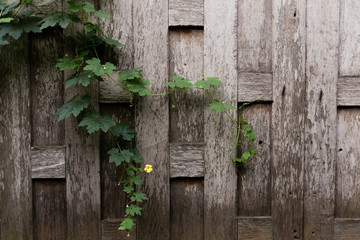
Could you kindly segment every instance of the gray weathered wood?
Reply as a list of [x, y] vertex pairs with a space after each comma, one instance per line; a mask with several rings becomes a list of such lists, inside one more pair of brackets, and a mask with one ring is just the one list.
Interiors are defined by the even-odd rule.
[[183, 177], [204, 177], [204, 144], [197, 144], [193, 143], [183, 144], [174, 144], [174, 143], [170, 145], [170, 178]]
[[337, 95], [338, 61], [339, 25], [339, 2], [335, 1], [330, 4], [327, 0], [307, 1], [307, 38], [306, 43], [307, 49], [306, 72], [306, 106], [305, 137], [304, 203], [304, 239], [329, 239], [333, 238], [334, 222], [335, 184], [336, 139], [337, 133], [336, 125], [337, 121], [337, 110], [336, 99]]
[[340, 106], [360, 106], [360, 78], [358, 77], [341, 77], [338, 79], [337, 88], [337, 105]]
[[204, 0], [169, 0], [169, 26], [203, 26], [204, 24]]
[[[232, 137], [234, 134], [234, 126], [232, 122], [224, 113], [218, 114], [206, 107], [205, 110], [205, 124], [204, 128], [205, 148], [205, 162], [204, 225], [205, 239], [212, 240], [218, 239], [227, 240], [234, 240], [237, 238], [236, 205], [236, 194], [237, 180], [236, 169], [231, 161], [230, 156], [233, 146]], [[237, 30], [237, 0], [220, 1], [216, 0], [205, 0], [204, 7], [205, 20], [204, 29], [204, 73], [205, 77], [219, 77], [223, 83], [212, 92], [216, 96], [223, 101], [237, 107], [237, 40], [236, 36]], [[236, 119], [237, 115], [236, 110], [229, 113], [232, 118]], [[219, 24], [219, 19], [226, 19], [226, 26]], [[214, 121], [214, 114], [216, 114], [217, 121]]]
[[[138, 226], [137, 235], [138, 239], [159, 239], [168, 240], [170, 237], [170, 212], [169, 149], [168, 144], [169, 102], [167, 96], [161, 96], [157, 97], [146, 97], [140, 99], [136, 109], [136, 119], [135, 123], [137, 135], [136, 141], [143, 159], [143, 164], [152, 164], [154, 171], [150, 174], [144, 175], [144, 180], [139, 189], [147, 193], [149, 200], [144, 203], [142, 214], [144, 216], [138, 218]], [[150, 87], [152, 93], [161, 93], [166, 92], [169, 73], [168, 64], [168, 0], [147, 1], [137, 0], [133, 2], [134, 19], [134, 46], [135, 52], [134, 67], [143, 66], [142, 71], [144, 77], [150, 79], [152, 83]]]
[[[239, 182], [238, 187], [238, 214], [241, 216], [267, 216], [271, 215], [271, 177], [270, 173], [271, 167], [271, 154], [270, 150], [271, 142], [270, 132], [271, 128], [271, 104], [255, 104], [247, 107], [242, 111], [241, 117], [247, 120], [252, 128], [256, 133], [256, 140], [254, 143], [254, 148], [257, 152], [258, 158], [254, 159], [240, 171], [238, 179]], [[242, 147], [240, 148], [239, 157], [245, 150], [249, 150]]]
[[272, 34], [272, 1], [266, 0], [240, 0], [238, 6], [238, 66], [240, 71], [259, 72], [272, 72], [272, 44], [271, 40]]
[[271, 217], [238, 217], [238, 240], [252, 240], [250, 239], [259, 240], [273, 240], [272, 235], [273, 237], [272, 230], [272, 221]]
[[360, 206], [360, 178], [359, 180], [360, 167], [358, 163], [360, 156], [359, 144], [360, 144], [359, 134], [360, 130], [360, 110], [357, 108], [353, 108], [349, 109], [345, 108], [346, 109], [339, 109], [338, 114], [338, 132], [337, 155], [336, 182], [336, 202], [335, 211], [336, 217], [348, 218], [355, 217], [359, 218], [360, 216], [359, 212]]
[[25, 36], [7, 46], [1, 46], [0, 51], [0, 74], [1, 78], [0, 83], [0, 182], [0, 239], [32, 239], [32, 200], [30, 146], [30, 91], [30, 83], [28, 61], [28, 42]]
[[268, 73], [258, 73], [240, 72], [238, 78], [238, 102], [265, 101], [272, 101], [272, 90], [273, 92], [272, 74]]
[[359, 14], [360, 8], [360, 2], [356, 0], [344, 0], [340, 1], [341, 2], [340, 33], [339, 66], [339, 76], [359, 76], [360, 74], [359, 61], [360, 63], [360, 47], [359, 43], [360, 39], [360, 28], [358, 27], [360, 23], [360, 18]]
[[65, 147], [32, 147], [31, 152], [32, 174], [32, 179], [45, 178], [65, 178]]
[[303, 239], [303, 183], [304, 139], [305, 98], [306, 94], [305, 73], [305, 51], [306, 1], [276, 0], [273, 3], [273, 93], [272, 116], [272, 167], [271, 171], [272, 177], [272, 205], [273, 233], [274, 239]]
[[135, 225], [134, 225], [132, 230], [131, 230], [129, 236], [126, 231], [119, 231], [118, 229], [122, 221], [122, 219], [105, 219], [103, 220], [102, 221], [102, 229], [101, 240], [116, 240], [121, 239], [132, 240], [136, 240], [136, 221], [134, 220]]
[[356, 239], [360, 239], [360, 219], [358, 218], [335, 218], [334, 229], [334, 235], [333, 239], [336, 240], [343, 240]]
[[119, 77], [118, 76], [119, 71], [114, 71], [112, 75], [111, 74], [112, 80], [108, 77], [104, 77], [102, 82], [99, 83], [100, 88], [99, 91], [100, 91], [99, 100], [100, 103], [126, 103], [130, 102], [131, 95], [121, 87], [121, 82]]

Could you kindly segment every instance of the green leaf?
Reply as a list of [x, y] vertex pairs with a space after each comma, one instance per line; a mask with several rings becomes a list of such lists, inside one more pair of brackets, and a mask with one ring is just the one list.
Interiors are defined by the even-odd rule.
[[225, 103], [223, 104], [225, 108], [227, 108], [231, 110], [235, 110], [237, 108], [227, 103]]
[[15, 21], [8, 23], [4, 23], [0, 24], [0, 45], [4, 45], [8, 44], [8, 41], [4, 39], [7, 35], [17, 40], [20, 38], [23, 32], [28, 32], [26, 33], [32, 32], [37, 33], [41, 32], [39, 25], [40, 18], [31, 16], [29, 16], [33, 13], [29, 11], [24, 13], [22, 14], [24, 15], [19, 15], [17, 19], [17, 21]]
[[104, 36], [102, 37], [104, 42], [107, 44], [119, 47], [122, 47], [125, 46], [118, 41], [108, 37]]
[[191, 80], [183, 78], [183, 77], [174, 76], [171, 78], [175, 81], [173, 82], [168, 82], [167, 85], [172, 88], [188, 88], [193, 87], [193, 83], [192, 85]]
[[130, 92], [137, 93], [141, 96], [145, 96], [150, 94], [151, 93], [150, 90], [147, 89], [146, 86], [150, 85], [150, 81], [146, 79], [142, 78], [138, 79], [132, 80], [129, 80], [125, 81], [126, 86], [128, 87]]
[[84, 118], [82, 120], [79, 124], [79, 126], [86, 126], [86, 128], [89, 134], [93, 133], [99, 130], [100, 128], [103, 132], [107, 132], [112, 126], [115, 126], [116, 122], [109, 116], [107, 116], [101, 117], [99, 113], [94, 111], [93, 111], [85, 114]]
[[66, 11], [74, 12], [75, 13], [80, 11], [83, 10], [88, 13], [95, 12], [95, 10], [94, 5], [88, 2], [85, 2], [77, 4], [76, 1], [70, 0], [72, 1], [68, 1], [69, 6], [70, 7], [66, 8]]
[[146, 194], [138, 192], [136, 192], [132, 194], [131, 198], [130, 198], [132, 202], [143, 202], [144, 200], [148, 200], [147, 196], [146, 195]]
[[85, 71], [82, 73], [76, 73], [70, 76], [65, 82], [66, 85], [65, 86], [66, 89], [77, 84], [86, 87], [94, 80], [103, 81], [103, 79], [93, 74], [94, 73], [89, 71]]
[[251, 130], [250, 132], [247, 132], [248, 139], [253, 142], [256, 140], [256, 136], [255, 132]]
[[88, 2], [84, 2], [83, 5], [84, 12], [85, 11], [89, 13], [95, 12], [95, 10], [94, 5]]
[[139, 176], [141, 175], [137, 175], [129, 178], [129, 182], [133, 183], [137, 185], [141, 183], [142, 181], [141, 177]]
[[94, 73], [98, 76], [103, 76], [101, 75], [107, 74], [111, 75], [111, 74], [116, 68], [112, 63], [106, 62], [105, 65], [101, 65], [100, 61], [101, 60], [97, 58], [93, 58], [91, 59], [86, 61], [87, 64], [89, 64], [84, 67], [84, 70], [88, 70], [93, 72]]
[[134, 223], [132, 219], [130, 218], [132, 217], [126, 217], [121, 223], [119, 229], [120, 230], [131, 230], [134, 225]]
[[256, 150], [254, 149], [250, 149], [249, 151], [252, 156], [255, 156], [256, 154]]
[[250, 156], [251, 155], [249, 151], [245, 151], [242, 155], [241, 158], [247, 160]]
[[90, 22], [86, 22], [84, 25], [86, 29], [87, 32], [90, 32], [95, 31], [101, 34], [102, 36], [103, 34], [103, 33], [99, 25], [98, 24], [94, 24]]
[[77, 117], [80, 113], [82, 111], [86, 108], [87, 108], [91, 101], [89, 96], [85, 95], [86, 96], [82, 96], [79, 100], [78, 98], [77, 100], [78, 96], [76, 96], [71, 99], [61, 107], [60, 107], [56, 113], [58, 115], [59, 115], [58, 121], [60, 121], [64, 119], [64, 118], [68, 118], [71, 114]]
[[141, 212], [142, 208], [134, 204], [132, 204], [127, 208], [126, 209], [126, 214], [130, 214], [131, 216], [140, 215], [141, 217]]
[[135, 130], [129, 127], [129, 124], [124, 124], [116, 123], [116, 124], [112, 129], [112, 131], [111, 131], [114, 136], [119, 137], [121, 136], [124, 140], [128, 141], [132, 140], [135, 136]]
[[100, 11], [97, 11], [93, 14], [96, 16], [100, 18], [104, 18], [105, 19], [110, 20], [111, 15], [106, 12], [102, 10], [98, 10]]
[[221, 103], [218, 101], [214, 101], [216, 102], [211, 103], [209, 108], [211, 109], [209, 110], [215, 110], [219, 112], [223, 112], [225, 110], [225, 106]]
[[132, 186], [125, 186], [123, 190], [125, 192], [128, 194], [129, 194], [134, 191], [134, 187]]
[[75, 59], [69, 60], [71, 59], [67, 56], [63, 57], [65, 58], [58, 59], [58, 63], [56, 65], [59, 69], [63, 71], [67, 69], [75, 69], [75, 68], [80, 66], [80, 65], [77, 61], [77, 59]]
[[42, 30], [49, 27], [53, 27], [58, 24], [64, 29], [71, 23], [74, 22], [80, 22], [80, 20], [76, 15], [72, 14], [63, 15], [61, 12], [56, 12], [54, 13], [40, 21], [41, 25], [42, 24], [40, 28]]
[[134, 155], [130, 150], [123, 150], [120, 152], [118, 148], [112, 148], [112, 149], [108, 151], [109, 157], [109, 161], [110, 163], [113, 162], [118, 166], [122, 163], [125, 162], [129, 163]]
[[134, 155], [133, 159], [135, 163], [141, 163], [142, 161], [142, 157], [138, 149], [136, 147], [133, 151]]
[[201, 88], [201, 87], [206, 89], [210, 87], [211, 86], [218, 86], [222, 83], [221, 82], [218, 77], [210, 77], [206, 78], [206, 81], [200, 80], [195, 83], [195, 87], [200, 88]]
[[0, 18], [0, 23], [9, 23], [13, 20], [15, 19], [11, 17], [6, 17], [8, 18]]
[[142, 78], [142, 76], [140, 72], [140, 67], [139, 67], [132, 69], [128, 71], [120, 72], [119, 73], [119, 78], [124, 81], [128, 80], [132, 80], [140, 78]]
[[1, 7], [0, 5], [0, 9], [4, 6], [3, 10], [2, 15], [3, 16], [7, 15], [12, 10], [18, 6], [19, 6], [19, 2], [14, 2], [8, 5], [7, 4], [6, 5], [4, 1], [0, 1]]

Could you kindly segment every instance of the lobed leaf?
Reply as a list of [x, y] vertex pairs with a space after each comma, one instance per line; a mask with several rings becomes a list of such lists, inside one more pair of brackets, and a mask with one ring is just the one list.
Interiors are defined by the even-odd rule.
[[119, 229], [117, 230], [131, 230], [134, 225], [134, 223], [132, 219], [130, 218], [132, 217], [126, 217], [121, 223]]
[[125, 162], [129, 163], [134, 156], [133, 152], [132, 152], [129, 150], [125, 150], [119, 151], [119, 149], [117, 148], [112, 148], [112, 149], [108, 151], [109, 156], [110, 154], [109, 161], [110, 163], [113, 162], [118, 166], [122, 164], [121, 163]]
[[72, 113], [76, 118], [80, 113], [82, 111], [86, 108], [88, 107], [88, 106], [91, 102], [90, 96], [85, 95], [78, 99], [78, 96], [76, 96], [71, 99], [67, 102], [61, 107], [60, 107], [56, 113], [58, 115], [59, 115], [58, 121], [60, 121], [64, 119], [69, 117]]
[[93, 58], [91, 59], [86, 61], [87, 65], [84, 68], [84, 70], [92, 71], [94, 73], [98, 76], [101, 76], [105, 74], [111, 75], [111, 74], [116, 68], [112, 63], [108, 62], [105, 63], [105, 65], [101, 65], [100, 59], [98, 58]]
[[121, 136], [124, 140], [128, 141], [132, 140], [135, 136], [135, 130], [129, 127], [129, 124], [124, 124], [116, 123], [116, 124], [112, 129], [112, 131], [111, 131], [114, 136], [119, 137]]
[[86, 87], [94, 80], [102, 81], [104, 80], [100, 77], [93, 74], [94, 73], [89, 71], [85, 71], [82, 73], [76, 73], [70, 76], [65, 82], [65, 87], [66, 89], [72, 86], [77, 85], [81, 85], [85, 87]]
[[82, 120], [79, 124], [79, 126], [86, 126], [86, 128], [89, 134], [93, 133], [101, 129], [103, 132], [107, 132], [112, 126], [115, 126], [116, 122], [109, 116], [107, 116], [101, 117], [99, 113], [95, 111], [93, 111], [85, 114], [84, 118]]
[[126, 208], [126, 214], [130, 214], [131, 216], [140, 215], [141, 217], [141, 212], [142, 208], [134, 204], [131, 204], [130, 206]]

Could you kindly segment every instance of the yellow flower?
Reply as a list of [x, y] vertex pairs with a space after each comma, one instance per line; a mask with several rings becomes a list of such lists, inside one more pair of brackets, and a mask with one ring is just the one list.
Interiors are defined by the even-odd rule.
[[153, 170], [152, 165], [147, 164], [144, 169], [144, 172], [145, 170], [148, 174], [149, 173]]

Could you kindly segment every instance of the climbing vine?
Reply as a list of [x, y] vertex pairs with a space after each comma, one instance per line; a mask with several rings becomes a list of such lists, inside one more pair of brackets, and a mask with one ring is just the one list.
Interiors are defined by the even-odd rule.
[[[48, 28], [54, 28], [63, 38], [64, 42], [71, 42], [71, 46], [63, 58], [58, 59], [56, 67], [63, 71], [73, 71], [72, 75], [65, 80], [65, 89], [77, 86], [89, 87], [92, 81], [102, 81], [105, 76], [131, 94], [133, 98], [148, 96], [155, 96], [172, 94], [178, 91], [184, 91], [188, 89], [196, 89], [205, 93], [211, 101], [209, 109], [227, 116], [234, 123], [236, 137], [230, 157], [236, 167], [241, 167], [247, 164], [256, 156], [256, 152], [252, 145], [256, 138], [255, 133], [250, 127], [247, 121], [241, 118], [235, 119], [231, 117], [230, 111], [238, 111], [235, 107], [215, 97], [210, 89], [220, 85], [221, 81], [216, 77], [204, 77], [194, 83], [189, 79], [177, 76], [173, 77], [171, 82], [167, 84], [169, 88], [168, 92], [153, 94], [147, 87], [151, 84], [149, 80], [143, 77], [141, 73], [141, 68], [136, 68], [118, 73], [119, 78], [112, 78], [112, 73], [116, 68], [113, 63], [103, 61], [99, 56], [99, 51], [105, 47], [123, 47], [121, 43], [105, 35], [99, 25], [95, 22], [97, 18], [109, 20], [111, 16], [104, 11], [95, 9], [94, 5], [88, 2], [68, 1], [68, 6], [65, 10], [48, 14], [44, 13], [33, 4], [31, 0], [22, 0], [18, 2], [8, 4], [8, 0], [0, 0], [0, 45], [6, 45], [10, 43], [10, 39], [18, 40], [23, 33], [39, 33]], [[152, 166], [147, 164], [145, 168], [141, 168], [142, 158], [138, 149], [124, 149], [120, 147], [119, 140], [132, 141], [137, 133], [128, 124], [115, 121], [111, 116], [102, 116], [89, 95], [79, 91], [57, 111], [59, 122], [72, 115], [78, 119], [79, 126], [86, 128], [89, 135], [99, 131], [106, 133], [110, 132], [116, 141], [116, 146], [108, 151], [110, 162], [122, 167], [126, 173], [119, 182], [123, 185], [123, 191], [127, 193], [129, 201], [126, 207], [125, 217], [118, 230], [125, 230], [129, 232], [134, 226], [133, 217], [142, 214], [140, 204], [148, 199], [145, 193], [140, 192], [135, 187], [142, 182], [142, 175], [153, 171]], [[245, 150], [239, 158], [234, 156], [239, 145], [247, 146]]]

